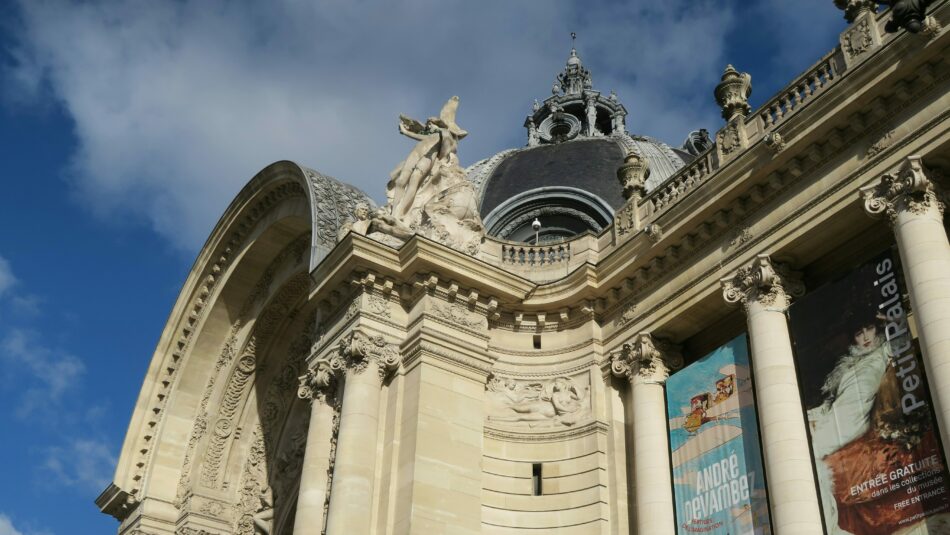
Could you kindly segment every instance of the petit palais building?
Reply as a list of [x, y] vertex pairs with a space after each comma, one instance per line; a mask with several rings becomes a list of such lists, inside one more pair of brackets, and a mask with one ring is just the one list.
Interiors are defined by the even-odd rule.
[[628, 130], [625, 107], [615, 94], [602, 92], [574, 48], [549, 95], [525, 112], [526, 143], [463, 169], [457, 155], [467, 133], [455, 114], [465, 98], [450, 97], [430, 119], [398, 118], [411, 150], [390, 174], [382, 206], [354, 187], [297, 163], [280, 161], [261, 170], [234, 199], [201, 250], [164, 328], [135, 407], [113, 481], [95, 501], [102, 512], [117, 518], [120, 535], [684, 534], [829, 535], [950, 534], [950, 246], [945, 212], [950, 190], [950, 0], [901, 0], [883, 8], [869, 0], [834, 0], [845, 16], [839, 44], [757, 109], [749, 107], [752, 77], [731, 66], [707, 87], [724, 117], [717, 131], [686, 132], [679, 147]]

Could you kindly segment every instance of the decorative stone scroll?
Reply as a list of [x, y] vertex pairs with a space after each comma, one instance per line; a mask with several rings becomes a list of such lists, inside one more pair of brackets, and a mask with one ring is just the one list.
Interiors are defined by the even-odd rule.
[[736, 304], [740, 303], [746, 306], [752, 303], [757, 303], [767, 307], [773, 307], [784, 308], [788, 306], [792, 297], [798, 297], [804, 294], [805, 287], [800, 280], [799, 274], [791, 270], [785, 265], [772, 261], [767, 254], [759, 254], [749, 266], [738, 269], [734, 276], [721, 279], [724, 299], [728, 304]]
[[923, 164], [920, 156], [909, 156], [896, 172], [885, 174], [877, 184], [862, 188], [861, 192], [866, 212], [872, 216], [886, 216], [893, 225], [896, 221], [898, 211], [906, 210], [916, 215], [922, 215], [935, 205], [941, 215], [946, 207], [938, 197], [937, 185], [927, 176], [932, 174]]
[[624, 344], [621, 350], [611, 355], [610, 360], [611, 371], [615, 376], [625, 378], [632, 383], [664, 384], [671, 371], [678, 369], [684, 364], [681, 353], [673, 345], [654, 339], [649, 333], [639, 333], [629, 342]]
[[298, 398], [323, 403], [332, 403], [336, 394], [341, 376], [346, 365], [341, 355], [331, 355], [330, 357], [318, 361], [308, 369], [306, 374], [299, 377]]
[[339, 357], [345, 364], [346, 368], [357, 374], [363, 373], [371, 362], [375, 361], [381, 382], [397, 368], [399, 363], [399, 353], [396, 345], [388, 343], [382, 335], [370, 336], [358, 330], [354, 330], [345, 336], [339, 343]]
[[571, 426], [590, 419], [591, 409], [589, 375], [575, 377], [561, 376], [545, 380], [518, 380], [491, 375], [486, 387], [488, 420], [491, 422], [522, 425], [532, 428]]

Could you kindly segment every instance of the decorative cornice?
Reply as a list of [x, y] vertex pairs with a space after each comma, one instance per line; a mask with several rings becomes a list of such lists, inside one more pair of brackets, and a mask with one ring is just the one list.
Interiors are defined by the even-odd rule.
[[396, 345], [388, 343], [382, 335], [370, 336], [359, 330], [353, 330], [339, 341], [339, 356], [345, 363], [346, 368], [356, 374], [361, 374], [367, 369], [370, 362], [375, 363], [381, 382], [398, 367], [400, 359], [398, 349]]
[[609, 426], [602, 422], [595, 420], [587, 424], [579, 427], [554, 430], [534, 431], [519, 431], [508, 429], [496, 428], [486, 424], [484, 428], [484, 436], [491, 439], [509, 442], [532, 443], [565, 442], [564, 441], [600, 433], [604, 434], [608, 432]]
[[638, 333], [631, 341], [623, 345], [620, 351], [611, 354], [610, 359], [611, 372], [616, 376], [626, 378], [633, 384], [664, 384], [669, 375], [670, 371], [678, 369], [684, 364], [680, 351], [671, 344], [655, 339], [648, 333]]
[[782, 264], [772, 261], [767, 254], [758, 254], [750, 265], [738, 269], [734, 276], [721, 279], [724, 299], [731, 304], [741, 303], [747, 306], [752, 303], [757, 303], [767, 307], [785, 309], [790, 303], [791, 297], [797, 297], [804, 294], [804, 286], [800, 280], [799, 274], [792, 271]]
[[920, 156], [915, 155], [907, 158], [895, 172], [884, 174], [876, 184], [863, 188], [859, 192], [863, 201], [865, 211], [873, 217], [886, 216], [892, 225], [896, 222], [898, 213], [904, 211], [917, 215], [923, 215], [935, 206], [942, 216], [945, 207], [938, 197], [937, 187], [928, 175], [932, 173], [924, 165]]

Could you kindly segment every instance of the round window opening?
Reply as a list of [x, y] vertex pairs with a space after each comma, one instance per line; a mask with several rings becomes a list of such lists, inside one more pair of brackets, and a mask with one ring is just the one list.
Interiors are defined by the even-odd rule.
[[[488, 234], [499, 239], [528, 243], [548, 243], [563, 240], [587, 232], [598, 234], [609, 225], [613, 217], [613, 210], [607, 203], [597, 196], [580, 189], [564, 187], [544, 187], [522, 193], [499, 205], [485, 217], [484, 222]], [[535, 220], [540, 221], [540, 228], [536, 229], [532, 226]]]

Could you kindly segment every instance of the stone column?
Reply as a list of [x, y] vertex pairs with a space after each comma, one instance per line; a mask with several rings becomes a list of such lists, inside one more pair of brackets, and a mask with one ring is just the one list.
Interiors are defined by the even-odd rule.
[[950, 246], [943, 222], [944, 205], [938, 200], [937, 190], [919, 156], [910, 156], [896, 173], [884, 175], [880, 182], [861, 190], [866, 211], [873, 216], [886, 215], [894, 229], [906, 283], [915, 317], [925, 369], [945, 453], [950, 456], [950, 359]]
[[804, 294], [804, 287], [785, 267], [771, 261], [767, 255], [758, 255], [751, 265], [739, 269], [734, 277], [722, 279], [724, 298], [729, 304], [742, 303], [746, 310], [763, 451], [773, 530], [776, 535], [811, 535], [823, 532], [822, 519], [800, 393], [785, 312], [790, 302], [790, 296]]
[[327, 523], [327, 535], [371, 534], [373, 495], [376, 465], [380, 393], [383, 380], [398, 365], [399, 355], [395, 346], [387, 343], [382, 336], [369, 336], [360, 331], [353, 331], [341, 340], [339, 350], [346, 367], [339, 429]]
[[640, 333], [618, 353], [611, 356], [611, 369], [615, 375], [628, 378], [630, 382], [630, 397], [633, 415], [633, 460], [636, 533], [655, 535], [674, 535], [676, 531], [669, 443], [668, 438], [664, 385], [671, 368], [679, 367], [682, 363], [678, 353], [670, 347], [661, 344], [659, 349], [650, 334]]
[[337, 388], [345, 363], [337, 354], [328, 359], [317, 361], [300, 380], [298, 396], [311, 401], [311, 411], [303, 463], [294, 528], [294, 535], [321, 535], [326, 519], [325, 515], [331, 479], [330, 474], [333, 465], [335, 425], [335, 416], [337, 400]]

